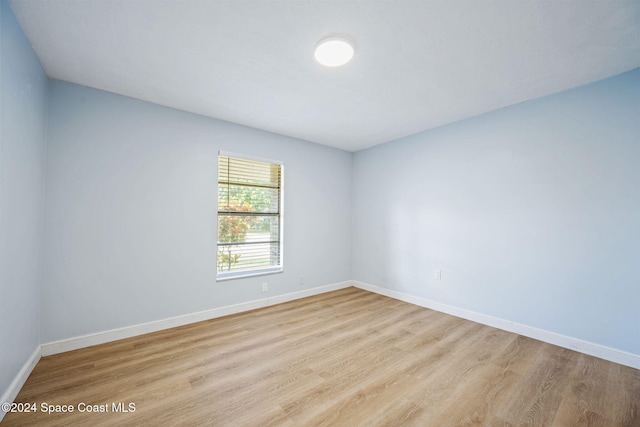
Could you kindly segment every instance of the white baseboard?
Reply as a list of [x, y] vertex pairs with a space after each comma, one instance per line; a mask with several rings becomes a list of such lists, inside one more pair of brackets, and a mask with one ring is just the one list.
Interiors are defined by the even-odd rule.
[[[41, 355], [41, 347], [37, 345], [37, 347], [20, 370], [8, 388], [0, 398], [0, 403], [12, 403], [20, 391], [29, 376], [40, 359]], [[4, 410], [0, 409], [0, 422], [6, 413]]]
[[378, 286], [352, 280], [353, 286], [358, 288], [434, 310], [514, 333], [576, 351], [640, 370], [640, 355], [627, 352], [545, 330], [495, 317], [445, 304], [435, 301], [399, 292]]
[[266, 298], [194, 313], [126, 327], [71, 338], [43, 344], [41, 346], [41, 356], [47, 356], [131, 337], [193, 323], [274, 305], [353, 286], [351, 281], [337, 283]]

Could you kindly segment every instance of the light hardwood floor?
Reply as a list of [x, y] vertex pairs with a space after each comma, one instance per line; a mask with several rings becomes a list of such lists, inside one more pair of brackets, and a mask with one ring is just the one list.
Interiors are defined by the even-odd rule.
[[[423, 426], [640, 426], [640, 371], [354, 288], [349, 288], [275, 306], [43, 358], [28, 379], [15, 402], [37, 403], [38, 413], [7, 413], [1, 426], [103, 426], [120, 425], [143, 426]], [[72, 414], [42, 414], [42, 404], [71, 404], [76, 409]], [[79, 404], [108, 405], [109, 413], [80, 413]], [[135, 404], [135, 412], [114, 413], [112, 403]]]

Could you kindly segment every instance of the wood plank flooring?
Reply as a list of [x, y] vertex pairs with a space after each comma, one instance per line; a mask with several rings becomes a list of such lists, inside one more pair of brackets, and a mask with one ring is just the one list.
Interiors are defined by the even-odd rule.
[[[271, 307], [42, 358], [15, 401], [38, 405], [36, 413], [8, 413], [1, 424], [5, 426], [264, 426], [620, 426], [640, 426], [640, 371], [503, 331], [353, 288], [349, 288]], [[73, 405], [74, 413], [42, 413], [42, 405]], [[110, 411], [101, 413], [78, 411], [88, 405], [102, 405]], [[118, 406], [130, 409], [129, 404], [135, 404], [135, 412], [115, 412]]]

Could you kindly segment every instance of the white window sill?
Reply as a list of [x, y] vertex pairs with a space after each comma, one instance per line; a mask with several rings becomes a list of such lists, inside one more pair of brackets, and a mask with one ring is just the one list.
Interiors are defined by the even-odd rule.
[[279, 267], [275, 268], [266, 270], [259, 270], [246, 272], [224, 273], [218, 274], [216, 278], [216, 282], [218, 282], [236, 279], [246, 278], [260, 276], [282, 273], [284, 268]]

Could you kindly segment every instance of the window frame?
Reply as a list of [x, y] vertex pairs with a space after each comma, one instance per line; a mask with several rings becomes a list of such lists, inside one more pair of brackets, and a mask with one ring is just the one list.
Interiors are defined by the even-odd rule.
[[[216, 167], [217, 171], [216, 176], [217, 181], [216, 192], [216, 282], [259, 276], [282, 273], [284, 270], [284, 163], [283, 161], [243, 154], [239, 153], [220, 150], [217, 157]], [[257, 268], [253, 270], [230, 272], [222, 272], [218, 271], [218, 229], [220, 209], [219, 199], [220, 171], [220, 157], [227, 157], [245, 160], [274, 164], [279, 165], [280, 169], [279, 204], [278, 210], [279, 230], [279, 265], [265, 268]]]

